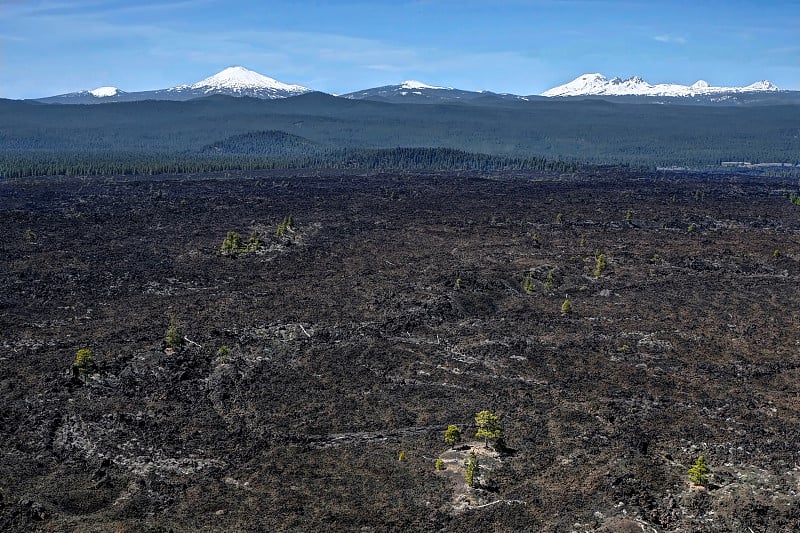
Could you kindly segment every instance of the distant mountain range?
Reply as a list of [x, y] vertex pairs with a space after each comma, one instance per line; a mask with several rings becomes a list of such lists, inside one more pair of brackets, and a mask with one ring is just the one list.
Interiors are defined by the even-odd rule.
[[767, 80], [760, 81], [744, 87], [718, 87], [709, 85], [705, 80], [699, 80], [690, 86], [675, 84], [661, 84], [653, 85], [636, 76], [626, 79], [616, 78], [609, 79], [598, 73], [585, 74], [566, 84], [545, 91], [542, 96], [553, 97], [603, 95], [608, 96], [629, 96], [690, 97], [702, 95], [765, 92], [776, 92], [782, 90]]
[[[550, 98], [607, 98], [638, 102], [650, 102], [654, 98], [683, 99], [688, 103], [720, 103], [727, 104], [784, 102], [788, 96], [793, 103], [799, 100], [800, 91], [783, 91], [766, 79], [744, 87], [715, 87], [702, 80], [690, 86], [675, 84], [651, 84], [638, 77], [609, 79], [599, 73], [585, 74], [566, 84], [550, 89], [539, 95], [520, 95], [482, 91], [469, 91], [448, 87], [436, 86], [413, 80], [405, 81], [399, 84], [366, 89], [341, 95], [347, 99], [380, 101], [392, 103], [459, 103], [482, 104], [520, 102]], [[183, 101], [213, 95], [270, 99], [286, 98], [312, 92], [312, 88], [284, 83], [240, 66], [234, 66], [193, 84], [149, 91], [127, 92], [111, 86], [37, 99], [41, 103], [85, 104], [150, 100], [164, 100]]]
[[225, 69], [214, 75], [190, 85], [181, 85], [165, 89], [136, 92], [126, 92], [114, 87], [106, 87], [37, 99], [38, 101], [46, 103], [81, 104], [151, 100], [166, 100], [183, 101], [211, 95], [221, 95], [267, 99], [285, 98], [311, 92], [311, 89], [298, 85], [287, 84], [240, 66], [233, 66]]

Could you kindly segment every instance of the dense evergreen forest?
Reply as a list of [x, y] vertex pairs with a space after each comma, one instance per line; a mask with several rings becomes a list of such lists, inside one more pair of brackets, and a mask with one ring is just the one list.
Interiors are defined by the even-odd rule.
[[92, 105], [45, 105], [31, 102], [0, 100], [0, 176], [71, 174], [139, 174], [268, 168], [458, 169], [487, 170], [538, 168], [566, 169], [577, 163], [645, 166], [715, 167], [724, 161], [800, 163], [800, 106], [788, 105], [727, 107], [610, 103], [602, 100], [530, 101], [488, 100], [485, 105], [419, 105], [358, 101], [315, 93], [279, 100], [263, 100], [217, 96], [185, 102], [154, 101]]

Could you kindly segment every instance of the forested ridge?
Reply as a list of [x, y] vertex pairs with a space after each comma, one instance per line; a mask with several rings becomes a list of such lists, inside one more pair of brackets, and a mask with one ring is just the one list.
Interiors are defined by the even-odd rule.
[[492, 169], [540, 167], [546, 159], [551, 166], [572, 163], [656, 166], [711, 167], [726, 161], [800, 163], [800, 106], [788, 105], [730, 107], [612, 103], [599, 100], [542, 101], [489, 101], [484, 105], [417, 105], [356, 101], [313, 93], [278, 101], [215, 96], [186, 102], [153, 101], [94, 105], [48, 105], [8, 100], [0, 101], [0, 175], [9, 177], [37, 174], [113, 174], [227, 170], [259, 168], [325, 168]]

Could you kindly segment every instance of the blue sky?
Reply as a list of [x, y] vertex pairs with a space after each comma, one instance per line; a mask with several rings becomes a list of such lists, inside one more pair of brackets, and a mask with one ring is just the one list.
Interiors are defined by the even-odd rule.
[[413, 79], [470, 90], [536, 94], [588, 72], [624, 77], [638, 75], [652, 83], [692, 83], [702, 78], [714, 85], [746, 85], [765, 78], [785, 89], [800, 90], [800, 0], [661, 1], [657, 0], [394, 0], [346, 1], [296, 0], [292, 2], [216, 0], [119, 1], [79, 0], [0, 0], [0, 98], [33, 98], [110, 85], [129, 91], [156, 89], [197, 81], [231, 65], [241, 65], [280, 80], [336, 94]]

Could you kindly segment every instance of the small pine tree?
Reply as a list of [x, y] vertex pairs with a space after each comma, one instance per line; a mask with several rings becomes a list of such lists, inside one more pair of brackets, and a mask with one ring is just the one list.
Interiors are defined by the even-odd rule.
[[775, 258], [779, 258], [781, 255], [781, 253], [779, 249], [775, 249], [773, 252], [773, 257]]
[[251, 233], [246, 246], [246, 251], [250, 252], [254, 252], [258, 250], [260, 246], [260, 241], [258, 237], [255, 233]]
[[692, 233], [696, 231], [696, 225], [693, 223], [692, 222], [689, 226], [687, 231], [690, 233]]
[[690, 481], [696, 485], [704, 486], [707, 482], [707, 478], [711, 470], [706, 465], [704, 456], [700, 455], [693, 465], [688, 470], [688, 476]]
[[279, 236], [284, 236], [288, 232], [293, 231], [293, 222], [292, 215], [287, 215], [279, 225], [276, 234]]
[[461, 433], [459, 428], [455, 425], [450, 425], [445, 432], [444, 439], [445, 442], [450, 445], [453, 446], [458, 443], [461, 439]]
[[523, 282], [523, 288], [527, 294], [532, 294], [534, 290], [534, 285], [532, 277], [532, 273], [529, 271], [525, 276]]
[[179, 323], [175, 316], [172, 316], [168, 327], [165, 334], [165, 341], [166, 347], [174, 350], [179, 348], [184, 343], [180, 332]]
[[631, 209], [628, 209], [626, 213], [625, 220], [625, 221], [629, 223], [632, 221], [632, 217], [633, 213]]
[[554, 280], [553, 271], [549, 271], [547, 275], [545, 282], [544, 281], [543, 286], [547, 291], [551, 290], [554, 286]]
[[572, 305], [570, 301], [571, 300], [565, 299], [561, 307], [561, 314], [565, 316], [570, 315], [573, 311]]
[[398, 460], [401, 461], [401, 462], [406, 460], [406, 455], [404, 451], [400, 451], [398, 455]]
[[596, 256], [596, 260], [595, 267], [593, 273], [595, 278], [598, 278], [605, 270], [607, 266], [606, 255], [602, 253], [598, 253]]
[[444, 462], [442, 458], [437, 458], [434, 465], [436, 470], [439, 471], [444, 470], [445, 468]]
[[226, 345], [221, 345], [216, 354], [219, 359], [223, 362], [229, 359], [232, 353], [231, 348]]
[[498, 416], [487, 410], [483, 410], [475, 415], [475, 422], [478, 428], [476, 434], [476, 438], [484, 438], [486, 447], [488, 447], [488, 439], [498, 439], [501, 435], [501, 428]]
[[93, 355], [90, 349], [82, 348], [77, 351], [73, 366], [77, 368], [81, 374], [82, 373], [92, 370], [95, 366]]
[[220, 252], [222, 255], [226, 255], [238, 253], [243, 248], [240, 234], [234, 231], [228, 231], [226, 237], [221, 245]]
[[468, 486], [473, 487], [476, 480], [475, 476], [478, 471], [479, 466], [477, 458], [475, 452], [471, 451], [469, 458], [466, 462], [465, 467], [465, 480]]

